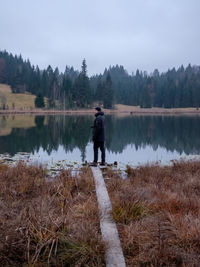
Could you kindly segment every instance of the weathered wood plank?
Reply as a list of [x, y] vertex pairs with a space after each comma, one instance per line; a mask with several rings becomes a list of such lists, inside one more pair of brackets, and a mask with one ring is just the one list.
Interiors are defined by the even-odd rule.
[[117, 228], [112, 215], [112, 207], [108, 193], [101, 170], [97, 167], [91, 167], [94, 178], [95, 184], [98, 203], [99, 208], [100, 220], [100, 225], [102, 236], [107, 248], [105, 258], [106, 256], [106, 266], [109, 267], [125, 267], [125, 261], [120, 242]]

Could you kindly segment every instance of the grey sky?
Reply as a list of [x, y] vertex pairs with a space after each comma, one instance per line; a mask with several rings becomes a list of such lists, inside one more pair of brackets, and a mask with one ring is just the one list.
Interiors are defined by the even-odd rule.
[[193, 65], [200, 65], [200, 0], [194, 0], [77, 0], [0, 0], [1, 15], [0, 16], [0, 50], [6, 50], [15, 54], [22, 54], [23, 58], [29, 58], [32, 64], [38, 64], [40, 68], [46, 68], [49, 64], [53, 67], [58, 66], [62, 72], [66, 64], [79, 69], [83, 58], [86, 58], [89, 75], [93, 74], [103, 72], [104, 68], [116, 64], [123, 65], [129, 72], [136, 71], [137, 68], [150, 72], [157, 68], [162, 71], [190, 63]]

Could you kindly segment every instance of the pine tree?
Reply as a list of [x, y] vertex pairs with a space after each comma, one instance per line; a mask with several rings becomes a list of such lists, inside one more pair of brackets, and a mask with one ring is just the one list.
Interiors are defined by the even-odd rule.
[[88, 76], [87, 75], [87, 69], [86, 60], [84, 59], [82, 63], [82, 70], [81, 72], [76, 79], [75, 82], [73, 89], [73, 99], [77, 106], [80, 107], [88, 107], [88, 106], [91, 102], [91, 95], [92, 97], [91, 90]]
[[45, 107], [44, 98], [41, 93], [38, 93], [35, 99], [35, 107], [40, 108], [44, 108]]
[[61, 88], [62, 94], [62, 101], [63, 109], [69, 108], [73, 106], [72, 99], [72, 82], [69, 76], [69, 75], [65, 76], [64, 76], [62, 84], [62, 90]]
[[114, 92], [112, 86], [112, 82], [111, 77], [109, 72], [108, 72], [105, 83], [104, 84], [104, 89], [103, 102], [104, 108], [112, 109], [111, 108], [113, 107], [114, 99]]
[[13, 77], [11, 85], [12, 91], [14, 93], [24, 93], [26, 90], [26, 85], [24, 80], [24, 76], [23, 65], [21, 64], [17, 66], [15, 73]]
[[0, 83], [6, 83], [6, 77], [7, 79], [6, 74], [6, 63], [4, 58], [0, 58]]
[[57, 67], [54, 72], [50, 66], [48, 67], [49, 79], [49, 92], [48, 107], [51, 108], [55, 108], [56, 106], [56, 100], [60, 100], [60, 92], [59, 87], [60, 89], [59, 80], [59, 71]]
[[98, 80], [96, 91], [95, 94], [95, 99], [101, 102], [102, 100], [103, 102], [104, 94], [104, 88], [105, 84], [104, 83], [101, 79], [100, 77]]

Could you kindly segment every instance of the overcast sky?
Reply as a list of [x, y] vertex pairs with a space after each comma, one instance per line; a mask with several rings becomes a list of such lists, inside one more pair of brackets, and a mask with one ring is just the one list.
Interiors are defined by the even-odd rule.
[[29, 58], [34, 65], [38, 64], [40, 68], [46, 68], [49, 64], [53, 67], [58, 66], [62, 72], [67, 64], [79, 70], [83, 59], [86, 58], [89, 75], [97, 73], [103, 72], [105, 67], [118, 64], [123, 66], [130, 72], [135, 72], [137, 68], [151, 72], [157, 67], [160, 71], [165, 71], [169, 68], [180, 66], [182, 63], [185, 67], [189, 62], [193, 65], [200, 65], [200, 0], [55, 0], [0, 0], [1, 15], [0, 16], [0, 50], [6, 50], [15, 54], [22, 54], [24, 59]]

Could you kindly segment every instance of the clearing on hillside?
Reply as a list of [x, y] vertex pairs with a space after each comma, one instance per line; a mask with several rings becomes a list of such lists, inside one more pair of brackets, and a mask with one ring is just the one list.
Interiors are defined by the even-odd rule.
[[35, 100], [35, 96], [28, 93], [22, 94], [16, 94], [12, 93], [10, 86], [5, 84], [0, 84], [0, 109], [6, 108], [7, 109], [33, 109], [35, 106], [34, 102]]

